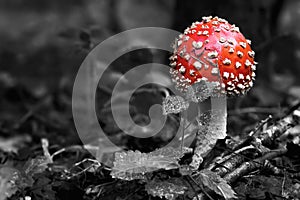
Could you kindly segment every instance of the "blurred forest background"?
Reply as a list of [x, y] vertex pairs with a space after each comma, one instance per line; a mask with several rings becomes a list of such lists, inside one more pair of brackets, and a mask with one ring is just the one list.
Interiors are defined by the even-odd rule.
[[[173, 0], [121, 0], [88, 0], [44, 1], [34, 0], [27, 2], [20, 0], [1, 0], [0, 5], [0, 65], [1, 97], [0, 104], [1, 110], [0, 119], [6, 121], [19, 119], [27, 111], [23, 104], [29, 100], [24, 93], [28, 92], [34, 98], [40, 98], [49, 94], [61, 94], [57, 91], [64, 91], [70, 97], [75, 76], [80, 65], [90, 50], [102, 41], [111, 36], [125, 30], [140, 27], [153, 26], [170, 28], [181, 32], [194, 21], [201, 20], [201, 16], [216, 15], [238, 25], [247, 39], [251, 38], [256, 55], [256, 60], [259, 62], [255, 86], [251, 91], [251, 99], [239, 100], [238, 105], [234, 101], [232, 109], [242, 107], [259, 106], [279, 108], [289, 101], [287, 96], [300, 97], [299, 83], [300, 69], [299, 65], [300, 59], [300, 25], [298, 21], [300, 17], [300, 2], [291, 0], [252, 0], [247, 2], [236, 0], [225, 1], [213, 0], [202, 2], [194, 0], [185, 1]], [[114, 65], [121, 65], [120, 69], [144, 63], [152, 59], [148, 51], [141, 51], [123, 57]], [[167, 55], [164, 61], [168, 65]]]
[[[74, 126], [71, 110], [71, 98], [74, 79], [82, 62], [93, 47], [109, 37], [122, 31], [134, 28], [151, 26], [169, 28], [181, 32], [193, 22], [202, 20], [202, 16], [219, 16], [238, 26], [245, 37], [251, 39], [253, 49], [256, 53], [256, 60], [258, 64], [257, 78], [254, 87], [246, 97], [229, 100], [229, 119], [228, 132], [235, 135], [251, 130], [258, 121], [266, 118], [269, 114], [276, 115], [281, 113], [281, 108], [292, 105], [294, 101], [300, 98], [300, 1], [294, 0], [231, 0], [227, 1], [215, 0], [204, 1], [194, 0], [183, 1], [179, 0], [52, 0], [45, 1], [37, 0], [26, 1], [21, 0], [0, 0], [0, 143], [4, 152], [9, 151], [18, 152], [19, 159], [24, 161], [30, 157], [35, 150], [40, 148], [40, 138], [48, 138], [51, 144], [52, 152], [68, 145], [81, 144]], [[154, 53], [142, 50], [123, 56], [114, 63], [111, 72], [110, 80], [114, 82], [118, 74], [123, 73], [122, 67], [126, 68], [151, 61]], [[103, 114], [100, 120], [108, 132], [117, 132], [116, 128], [108, 114]], [[165, 53], [162, 63], [168, 63], [168, 55]], [[136, 145], [142, 148], [143, 142]], [[112, 86], [108, 83], [107, 88]]]

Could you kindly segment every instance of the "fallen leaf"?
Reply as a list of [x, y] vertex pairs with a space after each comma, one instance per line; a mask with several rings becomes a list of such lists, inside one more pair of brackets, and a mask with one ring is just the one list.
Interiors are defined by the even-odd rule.
[[191, 149], [186, 148], [181, 153], [181, 150], [170, 147], [166, 148], [161, 148], [149, 153], [143, 153], [137, 150], [136, 151], [120, 152], [116, 152], [115, 157], [114, 165], [111, 172], [111, 176], [115, 178], [123, 179], [124, 180], [143, 179], [145, 174], [151, 172], [161, 169], [169, 170], [171, 169], [175, 169], [179, 167], [179, 163], [178, 162], [181, 157]]
[[157, 196], [161, 198], [163, 198], [163, 197], [169, 200], [175, 200], [179, 195], [183, 195], [187, 189], [189, 188], [185, 186], [186, 183], [181, 179], [183, 178], [170, 178], [172, 179], [165, 180], [163, 181], [155, 179], [152, 180], [145, 185], [145, 190], [146, 188], [147, 193], [155, 197]]
[[0, 168], [0, 200], [4, 200], [8, 198], [18, 191], [18, 187], [17, 182], [20, 177], [20, 173], [17, 169], [9, 167], [4, 167]]
[[6, 152], [12, 152], [17, 153], [20, 148], [24, 147], [25, 143], [26, 143], [31, 141], [31, 137], [28, 135], [18, 135], [20, 136], [15, 136], [8, 138], [6, 138], [0, 137], [0, 149], [1, 149]]
[[234, 199], [236, 198], [236, 194], [234, 190], [231, 187], [225, 180], [215, 173], [209, 170], [204, 170], [200, 171], [199, 175], [196, 180], [197, 181], [201, 182], [202, 184], [212, 190], [219, 195], [224, 197], [226, 200], [230, 199]]

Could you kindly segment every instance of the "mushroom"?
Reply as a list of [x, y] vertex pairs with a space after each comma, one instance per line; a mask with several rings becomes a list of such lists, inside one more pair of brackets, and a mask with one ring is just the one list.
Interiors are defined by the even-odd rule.
[[256, 63], [254, 59], [255, 52], [250, 48], [251, 41], [246, 39], [235, 25], [231, 25], [225, 20], [218, 17], [203, 17], [202, 22], [195, 22], [182, 33], [174, 44], [174, 50], [173, 54], [170, 58], [171, 63], [170, 64], [171, 68], [170, 72], [173, 80], [180, 91], [185, 92], [192, 84], [203, 81], [215, 83], [220, 86], [217, 88], [219, 92], [231, 96], [245, 94], [253, 85], [255, 78]]
[[[195, 93], [190, 100], [195, 102], [199, 102], [198, 107], [202, 111], [208, 108], [204, 101], [209, 97], [213, 97], [217, 99], [223, 99], [229, 96], [237, 96], [246, 93], [253, 85], [255, 78], [256, 63], [254, 60], [255, 52], [250, 48], [251, 41], [245, 38], [237, 26], [230, 24], [222, 18], [208, 16], [210, 17], [203, 17], [201, 22], [195, 22], [189, 27], [185, 29], [184, 33], [180, 35], [175, 41], [173, 54], [170, 58], [170, 73], [177, 89], [184, 93], [189, 94], [191, 91]], [[209, 131], [218, 133], [213, 133], [217, 139], [225, 138], [226, 134], [226, 122], [227, 114], [226, 101], [222, 101], [219, 106], [223, 111], [222, 120], [216, 120], [212, 122], [220, 126]], [[198, 154], [202, 156], [203, 150], [200, 149]], [[203, 88], [203, 83], [208, 86]], [[204, 105], [206, 108], [200, 108]]]

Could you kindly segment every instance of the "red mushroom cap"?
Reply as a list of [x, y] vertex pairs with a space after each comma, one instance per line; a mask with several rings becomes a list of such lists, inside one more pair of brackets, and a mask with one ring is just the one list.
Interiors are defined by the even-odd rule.
[[229, 24], [226, 20], [216, 17], [203, 17], [202, 22], [195, 22], [183, 32], [185, 34], [180, 34], [174, 45], [174, 52], [170, 59], [172, 68], [170, 72], [173, 78], [172, 80], [176, 83], [176, 87], [182, 91], [186, 91], [189, 86], [197, 82], [206, 81], [219, 83], [219, 90], [228, 95], [236, 95], [243, 94], [249, 90], [253, 85], [253, 81], [255, 78], [256, 63], [254, 59], [255, 52], [250, 47], [251, 41], [246, 39], [240, 32], [237, 26]]

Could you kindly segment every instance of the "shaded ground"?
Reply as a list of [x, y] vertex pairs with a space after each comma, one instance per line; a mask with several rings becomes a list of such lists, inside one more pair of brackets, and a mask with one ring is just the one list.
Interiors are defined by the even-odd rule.
[[[143, 26], [155, 26], [171, 28], [182, 32], [184, 28], [204, 15], [218, 15], [239, 26], [245, 36], [252, 39], [253, 45], [259, 64], [255, 86], [245, 98], [229, 99], [228, 134], [240, 141], [262, 120], [271, 115], [275, 118], [281, 116], [300, 100], [299, 76], [300, 72], [299, 61], [300, 57], [299, 38], [300, 28], [298, 24], [300, 4], [296, 1], [270, 0], [266, 1], [252, 0], [247, 4], [238, 0], [232, 0], [227, 3], [214, 0], [208, 2], [188, 1], [141, 1], [136, 0], [128, 1], [107, 0], [101, 1], [50, 1], [46, 2], [34, 1], [29, 2], [4, 0], [0, 4], [0, 147], [0, 199], [4, 199], [8, 196], [12, 199], [60, 199], [160, 199], [148, 195], [139, 181], [135, 180], [131, 182], [111, 178], [109, 169], [98, 164], [84, 147], [75, 129], [71, 109], [73, 81], [77, 71], [85, 57], [95, 45], [120, 31]], [[163, 145], [170, 140], [180, 124], [178, 115], [171, 115], [168, 119], [167, 124], [161, 135], [145, 140], [124, 136], [114, 122], [109, 109], [105, 103], [109, 100], [114, 83], [127, 68], [152, 61], [156, 58], [162, 63], [168, 63], [168, 53], [157, 51], [140, 50], [129, 53], [119, 58], [110, 66], [105, 87], [99, 86], [97, 104], [99, 122], [113, 142], [130, 149], [137, 149], [143, 152], [148, 152]], [[267, 172], [251, 174], [236, 182], [233, 188], [241, 199], [299, 199], [299, 175], [292, 178]], [[132, 115], [137, 123], [144, 124], [149, 120], [147, 113], [149, 105], [163, 101], [162, 89], [157, 86], [144, 87], [140, 92], [149, 97], [147, 101], [139, 100], [137, 93], [131, 103], [133, 108]], [[299, 124], [292, 131], [294, 138], [287, 138], [289, 147], [288, 153], [281, 157], [272, 160], [272, 164], [283, 169], [291, 169], [299, 173]], [[177, 177], [176, 171], [161, 176]], [[57, 151], [60, 153], [50, 158], [46, 149], [52, 154]], [[42, 148], [41, 138], [45, 142]]]

